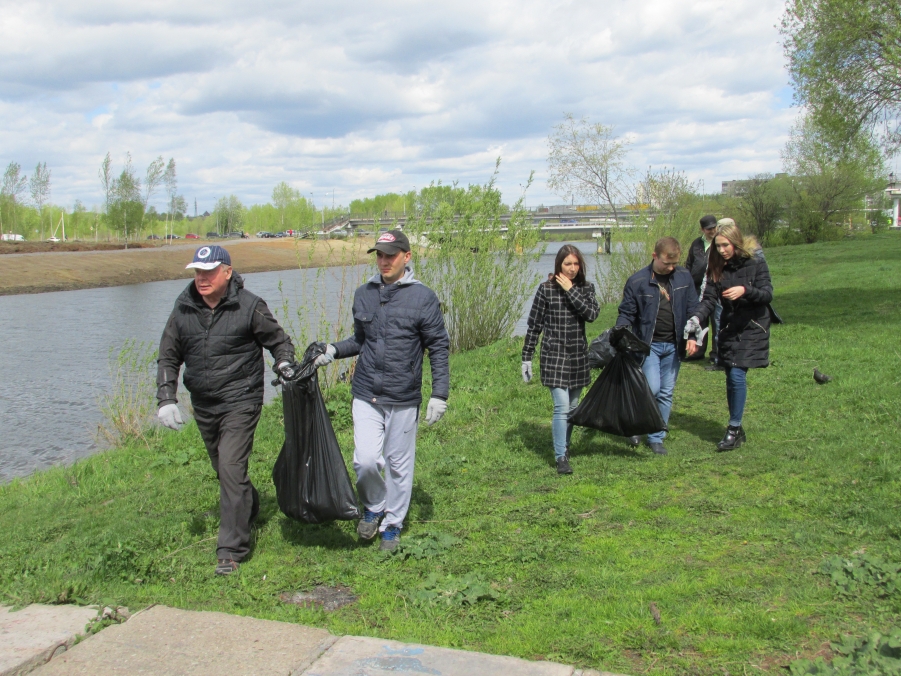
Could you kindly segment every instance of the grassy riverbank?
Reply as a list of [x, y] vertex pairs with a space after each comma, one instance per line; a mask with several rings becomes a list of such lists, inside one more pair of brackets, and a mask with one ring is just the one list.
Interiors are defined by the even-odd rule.
[[[325, 627], [334, 632], [361, 634], [554, 660], [633, 674], [779, 673], [795, 657], [830, 653], [828, 642], [842, 634], [898, 626], [901, 596], [864, 578], [843, 595], [819, 569], [830, 557], [879, 557], [891, 563], [882, 578], [898, 581], [901, 468], [897, 439], [901, 407], [899, 236], [884, 235], [767, 251], [776, 286], [776, 307], [788, 323], [773, 330], [772, 367], [749, 374], [748, 444], [736, 453], [713, 453], [726, 421], [724, 375], [687, 363], [680, 374], [666, 458], [632, 450], [620, 439], [588, 431], [575, 431], [571, 478], [554, 474], [550, 446], [550, 396], [538, 383], [524, 385], [519, 378], [520, 341], [512, 340], [453, 357], [450, 411], [436, 427], [421, 427], [415, 488], [403, 556], [383, 557], [372, 547], [357, 544], [351, 522], [312, 527], [291, 522], [278, 512], [269, 475], [283, 437], [279, 405], [266, 408], [251, 463], [251, 475], [264, 497], [253, 557], [231, 578], [213, 577], [218, 490], [195, 426], [150, 437], [150, 447], [133, 445], [0, 487], [0, 513], [5, 535], [0, 545], [0, 602], [22, 604], [35, 601], [119, 604], [135, 609], [154, 603], [251, 615]], [[360, 600], [333, 613], [283, 603], [278, 595], [321, 584], [349, 586]], [[334, 390], [330, 404], [342, 448], [349, 459], [352, 448], [348, 390]], [[594, 335], [613, 322], [616, 308], [606, 307], [592, 329]], [[820, 387], [811, 376], [815, 365], [835, 379]]]
[[[62, 244], [60, 248], [23, 255], [9, 254], [0, 257], [0, 295], [35, 293], [125, 285], [192, 277], [191, 271], [185, 271], [185, 265], [191, 261], [194, 249], [203, 244], [216, 243], [229, 249], [235, 269], [243, 273], [338, 265], [354, 262], [366, 262], [372, 258], [364, 253], [371, 240], [299, 240], [285, 238], [262, 240], [216, 240], [212, 242], [183, 242], [170, 246], [146, 246], [142, 248], [75, 250], [76, 245]], [[4, 243], [5, 248], [13, 248], [17, 243]]]

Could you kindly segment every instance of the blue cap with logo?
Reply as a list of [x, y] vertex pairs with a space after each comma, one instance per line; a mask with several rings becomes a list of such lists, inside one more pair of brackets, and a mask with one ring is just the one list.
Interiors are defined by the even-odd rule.
[[199, 247], [196, 251], [192, 262], [186, 266], [186, 269], [193, 269], [211, 270], [222, 264], [231, 266], [230, 255], [226, 249], [217, 245]]

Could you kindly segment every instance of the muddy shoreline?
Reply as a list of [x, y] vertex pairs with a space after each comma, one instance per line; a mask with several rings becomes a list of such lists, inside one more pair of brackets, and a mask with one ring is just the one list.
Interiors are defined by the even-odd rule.
[[[190, 262], [194, 249], [202, 243], [155, 246], [143, 248], [111, 249], [104, 247], [87, 250], [66, 250], [65, 246], [45, 247], [36, 252], [20, 249], [0, 255], [0, 295], [27, 294], [125, 285], [176, 279], [189, 279], [194, 275], [184, 267]], [[243, 273], [260, 272], [361, 263], [372, 259], [365, 252], [371, 242], [356, 241], [275, 239], [271, 240], [225, 240], [216, 243], [228, 249], [235, 269]]]

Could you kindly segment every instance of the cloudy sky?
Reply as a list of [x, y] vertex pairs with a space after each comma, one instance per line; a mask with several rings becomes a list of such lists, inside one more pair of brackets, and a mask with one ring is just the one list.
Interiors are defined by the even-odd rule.
[[492, 0], [360, 2], [163, 0], [143, 4], [118, 0], [59, 0], [49, 3], [0, 1], [0, 163], [19, 162], [29, 175], [38, 161], [52, 170], [52, 202], [70, 205], [77, 197], [89, 206], [102, 201], [97, 169], [108, 150], [118, 172], [129, 150], [140, 173], [157, 155], [176, 159], [180, 192], [203, 212], [220, 196], [234, 193], [246, 204], [268, 202], [274, 184], [284, 180], [320, 205], [426, 186], [431, 181], [485, 182], [501, 156], [499, 183], [508, 202], [516, 200], [532, 169], [536, 178], [526, 197], [529, 206], [562, 202], [547, 187], [547, 136], [566, 113], [611, 125], [632, 141], [630, 160], [636, 167], [677, 168], [712, 192], [725, 180], [780, 169], [779, 153], [795, 116], [777, 28], [784, 5], [782, 0]]

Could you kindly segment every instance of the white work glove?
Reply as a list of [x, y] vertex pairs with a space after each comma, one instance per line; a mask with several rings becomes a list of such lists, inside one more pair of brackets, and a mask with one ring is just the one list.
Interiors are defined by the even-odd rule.
[[167, 404], [159, 408], [158, 413], [158, 418], [162, 425], [174, 430], [178, 430], [180, 429], [179, 425], [184, 424], [179, 408], [176, 404]]
[[695, 316], [692, 316], [685, 325], [683, 338], [687, 340], [691, 334], [697, 335], [703, 335], [699, 319]]
[[522, 378], [525, 383], [529, 383], [533, 376], [532, 365], [532, 361], [523, 361], [521, 366], [522, 372]]
[[336, 348], [331, 344], [327, 344], [325, 352], [317, 357], [314, 362], [314, 365], [317, 369], [333, 362], [336, 354]]
[[425, 420], [427, 424], [431, 426], [442, 418], [447, 409], [447, 402], [439, 398], [431, 397], [428, 403]]
[[301, 365], [295, 362], [281, 361], [273, 368], [278, 377], [277, 381], [273, 381], [273, 385], [279, 384], [284, 385], [296, 379], [301, 369]]

